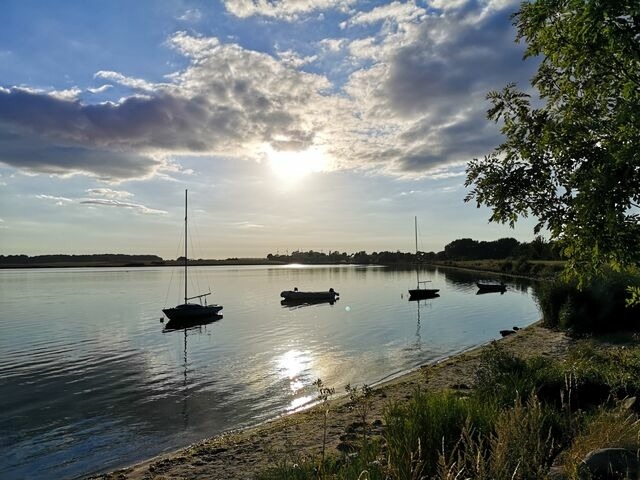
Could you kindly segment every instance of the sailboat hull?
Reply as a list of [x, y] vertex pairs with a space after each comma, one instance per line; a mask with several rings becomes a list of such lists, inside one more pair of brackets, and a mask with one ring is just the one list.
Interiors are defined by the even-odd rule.
[[185, 322], [194, 321], [216, 316], [223, 307], [219, 305], [203, 305], [186, 303], [172, 308], [162, 309], [163, 313], [173, 322]]
[[439, 296], [439, 289], [419, 289], [409, 289], [409, 300], [420, 299], [430, 298], [434, 298]]

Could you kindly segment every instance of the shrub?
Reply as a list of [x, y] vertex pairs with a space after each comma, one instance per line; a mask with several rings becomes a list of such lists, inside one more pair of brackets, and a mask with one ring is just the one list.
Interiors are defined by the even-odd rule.
[[558, 365], [550, 362], [540, 357], [536, 357], [526, 360], [519, 357], [508, 351], [496, 342], [495, 342], [481, 354], [481, 362], [476, 372], [475, 381], [475, 394], [482, 398], [489, 398], [498, 404], [504, 406], [513, 405], [518, 398], [527, 398], [532, 394], [537, 396], [542, 392], [555, 392], [551, 394], [547, 393], [546, 396], [554, 396], [559, 399], [563, 381], [563, 374]]
[[610, 272], [606, 276], [593, 280], [580, 290], [575, 280], [558, 279], [541, 285], [536, 289], [536, 298], [542, 312], [545, 325], [551, 327], [558, 327], [571, 330], [577, 333], [601, 333], [624, 330], [640, 330], [640, 305], [627, 305], [629, 286], [640, 285], [640, 277], [627, 273]]

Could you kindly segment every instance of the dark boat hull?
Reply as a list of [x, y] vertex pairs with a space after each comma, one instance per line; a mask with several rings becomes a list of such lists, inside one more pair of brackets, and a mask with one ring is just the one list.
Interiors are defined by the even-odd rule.
[[186, 322], [204, 319], [218, 315], [218, 312], [224, 307], [217, 305], [185, 304], [172, 308], [163, 309], [163, 312], [171, 322]]
[[419, 289], [409, 289], [409, 300], [413, 300], [439, 297], [439, 289]]
[[283, 291], [280, 295], [284, 300], [291, 301], [335, 301], [339, 294], [334, 291], [303, 292], [301, 291]]

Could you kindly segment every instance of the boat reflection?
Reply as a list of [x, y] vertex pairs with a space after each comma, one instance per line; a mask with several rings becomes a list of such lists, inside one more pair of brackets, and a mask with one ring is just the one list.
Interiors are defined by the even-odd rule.
[[210, 324], [214, 322], [218, 321], [223, 318], [223, 315], [215, 314], [210, 316], [199, 318], [184, 319], [177, 321], [173, 320], [169, 320], [163, 329], [163, 332], [168, 332], [180, 330], [193, 329], [202, 326]]
[[497, 290], [493, 290], [479, 289], [476, 293], [476, 295], [482, 295], [492, 293], [500, 293], [502, 296], [506, 291], [506, 287], [505, 289]]
[[330, 299], [326, 298], [324, 299], [315, 299], [311, 300], [307, 299], [306, 300], [300, 299], [283, 299], [280, 303], [282, 307], [292, 309], [306, 307], [316, 305], [325, 304], [334, 305], [340, 298]]
[[205, 318], [193, 319], [188, 321], [184, 320], [177, 321], [171, 320], [167, 323], [163, 329], [163, 333], [169, 333], [179, 331], [184, 331], [183, 356], [183, 373], [182, 386], [181, 390], [182, 394], [181, 404], [182, 404], [181, 414], [183, 421], [183, 428], [188, 428], [190, 423], [190, 410], [189, 401], [191, 393], [191, 389], [188, 375], [189, 371], [188, 350], [188, 345], [187, 340], [188, 336], [188, 332], [193, 332], [200, 333], [203, 331], [202, 327], [217, 321], [223, 318], [223, 315], [215, 314]]

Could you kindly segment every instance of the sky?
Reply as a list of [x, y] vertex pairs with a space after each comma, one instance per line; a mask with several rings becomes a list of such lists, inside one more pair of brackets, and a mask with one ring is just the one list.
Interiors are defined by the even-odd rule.
[[429, 0], [410, 2], [386, 2], [370, 0], [137, 0], [51, 1], [9, 0], [2, 2], [0, 20], [0, 255], [127, 253], [177, 258], [184, 214], [184, 190], [189, 189], [190, 234], [197, 258], [260, 257], [297, 250], [380, 251], [414, 251], [414, 216], [418, 217], [420, 250], [439, 251], [457, 237], [491, 241], [508, 235], [525, 242], [533, 239], [533, 220], [523, 218], [514, 229], [488, 222], [490, 210], [465, 201], [465, 166], [469, 160], [489, 154], [501, 141], [499, 126], [486, 119], [487, 93], [513, 82], [526, 91], [538, 60], [523, 60], [524, 45], [516, 42], [511, 18], [520, 0]]

